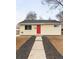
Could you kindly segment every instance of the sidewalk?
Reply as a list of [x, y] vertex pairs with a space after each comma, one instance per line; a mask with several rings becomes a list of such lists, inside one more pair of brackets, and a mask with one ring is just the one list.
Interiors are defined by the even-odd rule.
[[33, 46], [29, 56], [28, 59], [46, 59], [46, 57], [43, 44], [41, 36], [37, 37], [36, 36], [35, 42]]

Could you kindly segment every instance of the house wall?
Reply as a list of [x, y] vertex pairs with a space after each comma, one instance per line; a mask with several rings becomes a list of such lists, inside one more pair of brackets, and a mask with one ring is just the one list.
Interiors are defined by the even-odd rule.
[[53, 26], [55, 25], [42, 25], [41, 28], [42, 31], [41, 32], [42, 35], [61, 35], [61, 25], [60, 25], [56, 27]]
[[[41, 25], [41, 35], [61, 35], [61, 25], [57, 26], [59, 27], [54, 27], [54, 25], [49, 25], [43, 24], [45, 25]], [[32, 30], [25, 30], [25, 25], [20, 25], [20, 35], [37, 35], [37, 28], [36, 30], [37, 26], [36, 25], [32, 25]], [[24, 33], [21, 33], [22, 32]]]
[[[20, 35], [36, 35], [36, 25], [32, 25], [32, 30], [25, 30], [25, 25], [20, 25]], [[22, 32], [24, 33], [21, 33]]]

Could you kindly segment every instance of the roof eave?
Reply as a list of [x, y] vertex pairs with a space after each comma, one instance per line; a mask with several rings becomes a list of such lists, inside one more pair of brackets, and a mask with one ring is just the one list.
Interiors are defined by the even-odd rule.
[[62, 23], [19, 23], [22, 25], [31, 25], [34, 24], [32, 25], [41, 24], [56, 24], [60, 25]]

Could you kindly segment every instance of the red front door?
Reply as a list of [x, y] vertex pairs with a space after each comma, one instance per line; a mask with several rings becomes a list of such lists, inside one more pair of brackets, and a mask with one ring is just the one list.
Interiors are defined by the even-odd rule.
[[37, 34], [40, 34], [41, 32], [41, 30], [40, 25], [37, 25]]

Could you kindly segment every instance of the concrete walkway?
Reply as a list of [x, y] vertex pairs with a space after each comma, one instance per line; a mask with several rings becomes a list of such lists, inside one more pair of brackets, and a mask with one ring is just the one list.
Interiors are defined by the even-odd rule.
[[43, 44], [41, 36], [37, 37], [36, 38], [34, 44], [30, 53], [28, 59], [46, 59], [46, 57]]

